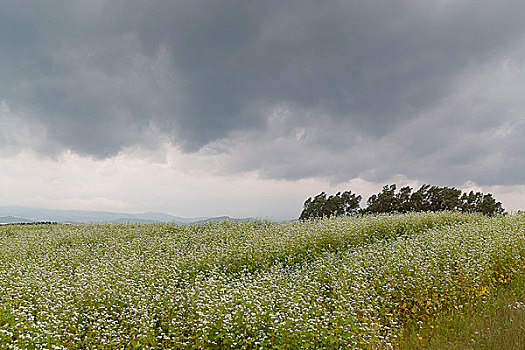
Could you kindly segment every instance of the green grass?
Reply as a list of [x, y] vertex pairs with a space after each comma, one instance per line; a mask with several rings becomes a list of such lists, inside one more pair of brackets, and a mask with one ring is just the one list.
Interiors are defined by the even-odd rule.
[[448, 349], [453, 350], [476, 349], [493, 350], [508, 349], [525, 349], [525, 272], [521, 271], [508, 285], [502, 285], [489, 296], [483, 303], [457, 310], [442, 316], [430, 324], [426, 324], [419, 327], [413, 327], [407, 331], [403, 339], [400, 343], [400, 349]]

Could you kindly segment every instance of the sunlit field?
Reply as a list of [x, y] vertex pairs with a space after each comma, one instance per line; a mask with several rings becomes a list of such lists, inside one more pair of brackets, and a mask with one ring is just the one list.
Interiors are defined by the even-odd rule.
[[405, 328], [420, 324], [429, 326], [447, 312], [483, 303], [501, 285], [510, 283], [517, 274], [525, 271], [525, 215], [511, 215], [492, 218], [447, 212], [354, 218], [337, 218], [294, 223], [248, 222], [225, 222], [195, 226], [117, 224], [113, 225], [53, 225], [0, 227], [0, 348], [102, 349], [217, 348], [396, 348]]

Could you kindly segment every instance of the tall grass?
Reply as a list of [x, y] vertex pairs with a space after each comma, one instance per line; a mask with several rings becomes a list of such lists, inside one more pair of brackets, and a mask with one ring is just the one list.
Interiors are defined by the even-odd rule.
[[467, 306], [460, 310], [454, 310], [439, 317], [432, 324], [412, 325], [405, 334], [399, 345], [399, 349], [448, 349], [452, 350], [475, 349], [491, 350], [510, 349], [525, 349], [525, 272], [521, 271], [508, 285], [500, 286], [494, 293], [481, 303]]

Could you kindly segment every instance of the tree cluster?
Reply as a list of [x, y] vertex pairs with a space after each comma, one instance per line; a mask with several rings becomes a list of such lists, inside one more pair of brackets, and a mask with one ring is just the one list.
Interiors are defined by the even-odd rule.
[[360, 208], [361, 196], [348, 191], [334, 195], [328, 196], [324, 192], [312, 198], [306, 199], [300, 218], [301, 220], [313, 218], [347, 215], [363, 214], [396, 213], [438, 211], [459, 211], [467, 213], [478, 212], [491, 216], [503, 213], [502, 203], [495, 200], [492, 195], [472, 191], [465, 193], [453, 187], [446, 187], [432, 186], [425, 184], [415, 191], [408, 185], [397, 190], [396, 184], [384, 186], [381, 192], [368, 198], [366, 208]]
[[343, 192], [339, 192], [335, 195], [330, 195], [328, 198], [325, 192], [319, 194], [312, 198], [307, 199], [304, 204], [304, 208], [299, 218], [301, 221], [309, 218], [317, 218], [333, 216], [352, 215], [359, 213], [360, 208], [359, 204], [362, 198], [360, 195], [353, 194], [350, 190]]

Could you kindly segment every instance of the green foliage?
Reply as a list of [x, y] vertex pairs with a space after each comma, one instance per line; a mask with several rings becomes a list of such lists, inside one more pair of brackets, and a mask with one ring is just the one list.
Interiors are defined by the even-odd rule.
[[412, 211], [422, 212], [427, 211], [460, 211], [468, 213], [477, 212], [490, 216], [504, 213], [503, 212], [502, 204], [494, 199], [491, 194], [484, 194], [480, 192], [466, 194], [462, 194], [461, 190], [451, 187], [445, 187], [431, 186], [426, 184], [421, 186], [417, 191], [413, 192], [411, 187], [407, 186], [402, 188], [396, 193], [396, 185], [394, 184], [388, 186], [384, 186], [382, 190], [379, 194], [371, 196], [367, 202], [367, 207], [362, 212], [371, 214], [384, 213], [394, 213], [392, 212], [404, 213]]
[[412, 194], [412, 188], [408, 186], [401, 188], [396, 194], [396, 184], [388, 186], [384, 186], [382, 191], [377, 195], [372, 195], [368, 200], [368, 206], [365, 210], [366, 213], [385, 213], [398, 212], [402, 213], [412, 211], [450, 211], [460, 209], [460, 199], [461, 191], [457, 189], [448, 187], [441, 187], [426, 185], [420, 186], [422, 187]]
[[468, 194], [464, 193], [461, 197], [461, 210], [464, 212], [480, 212], [486, 215], [502, 214], [504, 211], [501, 203], [496, 201], [492, 196], [492, 194], [488, 194], [484, 195], [483, 193], [470, 191]]
[[358, 213], [360, 208], [359, 203], [361, 200], [361, 196], [351, 193], [351, 191], [345, 191], [344, 193], [339, 192], [335, 195], [330, 195], [328, 198], [325, 192], [319, 194], [312, 198], [307, 199], [304, 204], [304, 208], [299, 219], [304, 220], [314, 218], [319, 218], [335, 216], [339, 216], [352, 215]]
[[403, 187], [396, 191], [397, 185], [384, 185], [381, 192], [368, 198], [366, 208], [360, 209], [361, 196], [348, 191], [329, 196], [324, 192], [306, 200], [299, 219], [302, 220], [335, 216], [354, 215], [359, 213], [366, 214], [400, 213], [415, 212], [458, 211], [466, 213], [478, 212], [490, 216], [504, 214], [501, 202], [497, 202], [490, 193], [486, 194], [479, 192], [462, 193], [459, 189], [452, 187], [442, 187], [423, 184], [415, 193], [410, 186]]

